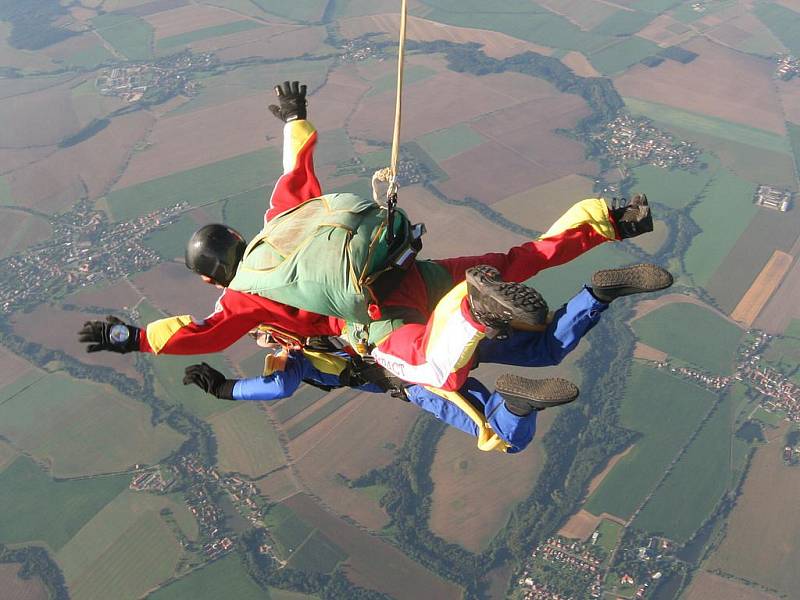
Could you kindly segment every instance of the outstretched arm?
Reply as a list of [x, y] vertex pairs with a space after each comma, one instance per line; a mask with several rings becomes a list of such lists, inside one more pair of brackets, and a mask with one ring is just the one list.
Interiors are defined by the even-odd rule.
[[275, 88], [280, 104], [269, 106], [271, 113], [284, 122], [283, 165], [283, 173], [277, 182], [270, 199], [269, 207], [265, 215], [265, 223], [277, 215], [321, 194], [321, 187], [314, 170], [313, 155], [318, 135], [312, 124], [306, 120], [306, 86], [295, 82], [287, 82]]

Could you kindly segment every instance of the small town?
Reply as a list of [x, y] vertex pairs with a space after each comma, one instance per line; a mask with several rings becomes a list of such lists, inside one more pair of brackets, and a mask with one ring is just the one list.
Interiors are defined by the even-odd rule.
[[607, 124], [602, 132], [594, 136], [603, 146], [605, 151], [612, 161], [618, 165], [628, 162], [636, 164], [649, 164], [663, 168], [676, 168], [691, 169], [699, 164], [700, 150], [688, 142], [675, 140], [674, 136], [655, 127], [649, 119], [634, 117], [628, 114], [623, 114]]
[[753, 390], [762, 395], [761, 405], [770, 412], [784, 413], [787, 419], [794, 422], [800, 422], [800, 386], [796, 385], [792, 380], [777, 370], [762, 363], [762, 354], [774, 337], [758, 330], [750, 330], [747, 332], [749, 340], [739, 348], [736, 372], [734, 378], [748, 385]]
[[[0, 260], [2, 290], [0, 294], [0, 313], [6, 314], [41, 303], [52, 301], [53, 298], [102, 281], [111, 281], [152, 268], [162, 260], [157, 253], [143, 244], [143, 239], [148, 235], [174, 222], [190, 206], [184, 202], [164, 209], [160, 209], [127, 222], [109, 223], [105, 213], [95, 210], [88, 201], [80, 201], [68, 212], [54, 217], [51, 221], [53, 235], [48, 241], [34, 246], [19, 254]], [[17, 285], [19, 281], [25, 281], [24, 286]]]
[[661, 361], [656, 363], [656, 368], [661, 369], [668, 369], [670, 373], [677, 375], [683, 379], [701, 386], [710, 391], [716, 392], [726, 389], [732, 382], [732, 377], [713, 375], [700, 369], [683, 366], [675, 367], [668, 361]]
[[152, 63], [143, 63], [105, 69], [96, 80], [95, 85], [101, 95], [116, 96], [129, 103], [136, 103], [148, 97], [159, 97], [179, 95], [188, 96], [197, 95], [198, 83], [192, 79], [191, 74], [196, 71], [213, 69], [219, 63], [212, 53], [193, 54], [186, 52]]
[[[601, 565], [606, 555], [602, 548], [576, 540], [569, 540], [557, 535], [548, 539], [535, 548], [517, 581], [524, 600], [565, 600], [569, 598], [600, 598], [603, 573]], [[582, 595], [574, 596], [575, 592]]]
[[786, 212], [789, 208], [791, 204], [793, 195], [791, 191], [774, 187], [769, 185], [760, 185], [755, 193], [754, 200], [757, 205], [782, 212]]
[[786, 81], [790, 80], [796, 76], [800, 75], [800, 58], [792, 55], [779, 55], [777, 58], [777, 65], [775, 75], [782, 80]]
[[338, 59], [345, 63], [351, 63], [362, 62], [373, 58], [384, 59], [385, 53], [379, 45], [374, 43], [370, 42], [370, 36], [362, 36], [357, 38], [345, 40], [339, 47], [342, 52]]

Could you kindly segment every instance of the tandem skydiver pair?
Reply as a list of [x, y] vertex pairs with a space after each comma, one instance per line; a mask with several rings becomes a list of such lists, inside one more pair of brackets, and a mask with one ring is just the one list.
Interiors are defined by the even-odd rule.
[[[198, 229], [187, 245], [186, 264], [207, 282], [223, 289], [213, 313], [203, 320], [186, 315], [157, 320], [140, 329], [113, 318], [85, 323], [79, 340], [88, 343], [87, 351], [146, 352], [157, 354], [202, 354], [221, 351], [256, 328], [285, 343], [286, 365], [323, 385], [379, 386], [369, 391], [391, 389], [451, 424], [478, 436], [481, 448], [517, 451], [529, 443], [537, 410], [575, 400], [578, 388], [562, 379], [532, 380], [512, 375], [500, 376], [497, 392], [491, 393], [468, 375], [478, 360], [523, 366], [551, 364], [554, 356], [539, 352], [543, 346], [570, 348], [589, 330], [609, 301], [621, 296], [664, 289], [673, 283], [668, 271], [650, 264], [596, 272], [592, 283], [551, 318], [545, 301], [536, 291], [522, 284], [542, 269], [563, 264], [602, 243], [634, 237], [652, 230], [652, 218], [646, 196], [638, 195], [628, 204], [611, 208], [600, 198], [578, 201], [539, 238], [504, 252], [437, 260], [419, 260], [420, 232], [400, 210], [391, 220], [392, 235], [388, 235], [385, 207], [350, 194], [323, 194], [312, 163], [318, 133], [306, 118], [306, 89], [296, 81], [276, 88], [280, 103], [269, 108], [284, 124], [284, 170], [271, 195], [262, 230], [248, 245], [238, 232], [220, 223]], [[308, 350], [321, 340], [332, 345], [344, 361], [341, 372], [316, 375]], [[283, 377], [274, 373], [232, 384], [230, 395], [236, 399], [236, 391], [261, 389], [267, 398], [271, 384]], [[211, 392], [220, 390], [202, 381], [219, 381], [220, 376], [198, 366], [187, 372], [187, 383], [197, 383]], [[367, 382], [349, 378], [354, 365], [379, 376]]]

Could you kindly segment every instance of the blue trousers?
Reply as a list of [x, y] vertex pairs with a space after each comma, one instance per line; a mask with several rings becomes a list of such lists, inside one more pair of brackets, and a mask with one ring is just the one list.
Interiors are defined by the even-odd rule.
[[[608, 304], [597, 301], [585, 286], [581, 291], [555, 313], [553, 320], [545, 332], [532, 332], [516, 331], [506, 340], [482, 339], [477, 350], [478, 362], [503, 364], [528, 367], [550, 366], [559, 364], [567, 354], [573, 350], [584, 335], [596, 325]], [[497, 391], [492, 392], [474, 378], [470, 378], [459, 391], [468, 401], [481, 410], [499, 437], [510, 444], [509, 453], [519, 452], [529, 445], [535, 433], [538, 410], [526, 416], [515, 415], [506, 408], [503, 398]], [[421, 386], [412, 386], [406, 389], [410, 401], [439, 419], [476, 437], [479, 430], [472, 419], [452, 403]]]

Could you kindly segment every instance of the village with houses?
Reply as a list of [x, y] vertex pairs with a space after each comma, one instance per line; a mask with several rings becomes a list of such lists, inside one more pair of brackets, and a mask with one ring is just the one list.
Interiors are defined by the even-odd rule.
[[[190, 206], [184, 202], [140, 216], [130, 221], [110, 223], [105, 213], [94, 209], [89, 201], [80, 201], [69, 211], [51, 219], [52, 235], [50, 239], [0, 261], [2, 290], [0, 294], [0, 314], [7, 314], [43, 303], [77, 290], [104, 281], [111, 281], [152, 268], [162, 260], [155, 251], [142, 243], [145, 237], [173, 223]], [[16, 284], [20, 281], [25, 281], [24, 287]]]
[[622, 165], [626, 163], [641, 164], [648, 164], [667, 169], [677, 168], [690, 170], [699, 166], [700, 149], [687, 141], [676, 141], [672, 135], [655, 127], [649, 119], [637, 117], [624, 113], [608, 123], [601, 132], [593, 137], [602, 145], [606, 156], [616, 165]]
[[782, 54], [777, 56], [777, 67], [774, 75], [781, 80], [788, 81], [799, 75], [800, 75], [800, 58], [790, 54]]

